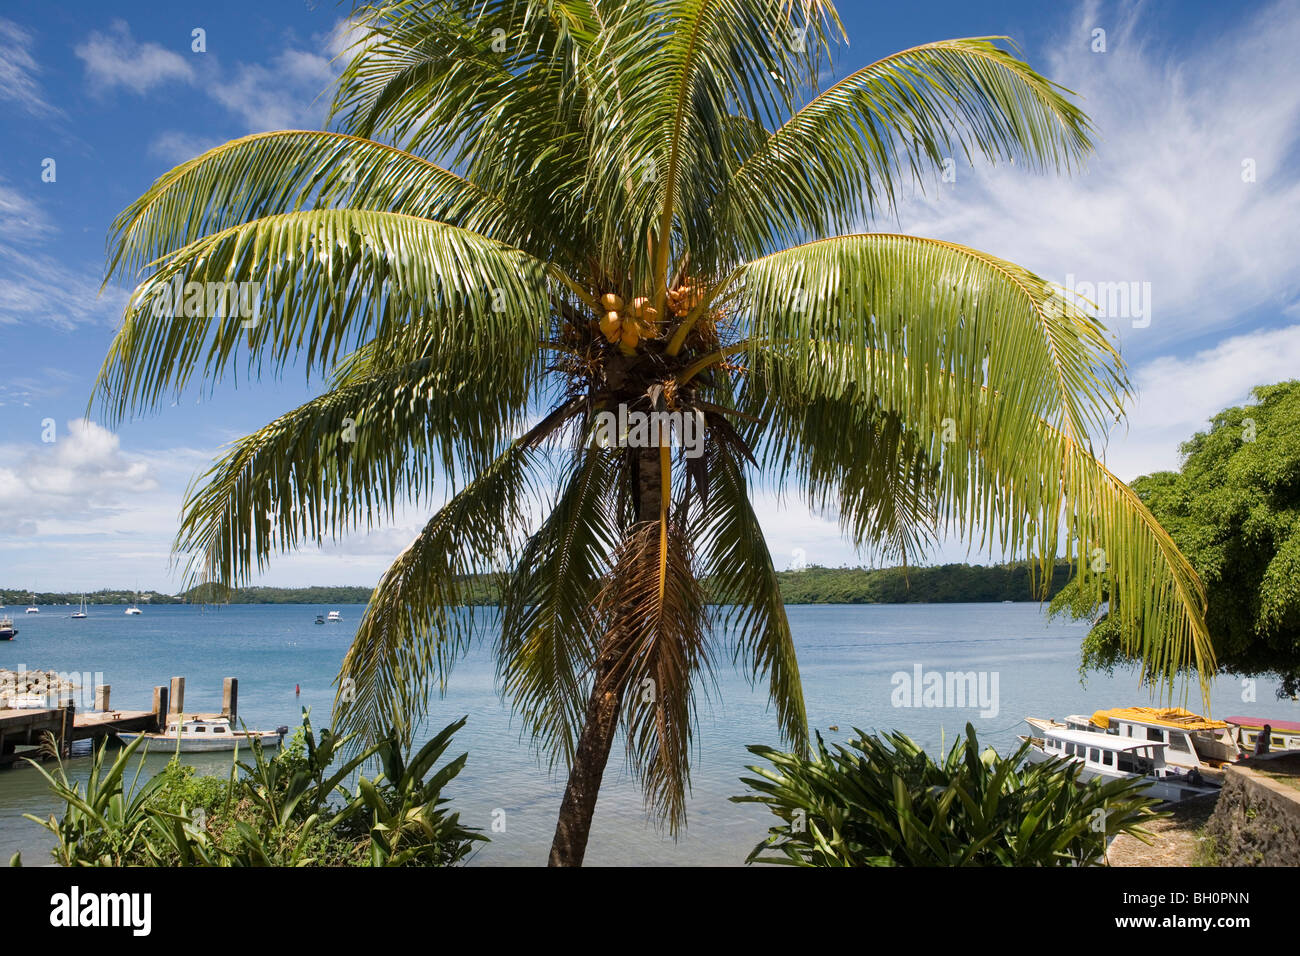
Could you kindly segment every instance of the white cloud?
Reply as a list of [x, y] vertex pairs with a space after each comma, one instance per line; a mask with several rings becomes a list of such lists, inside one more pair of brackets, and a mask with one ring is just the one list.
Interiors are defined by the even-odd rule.
[[155, 87], [169, 82], [191, 82], [195, 72], [189, 61], [177, 52], [152, 42], [138, 42], [132, 36], [128, 24], [122, 19], [113, 20], [107, 33], [93, 31], [86, 40], [75, 48], [74, 52], [86, 65], [87, 79], [92, 90], [98, 94], [121, 86], [139, 95]]
[[1213, 347], [1186, 357], [1163, 356], [1136, 368], [1133, 379], [1137, 399], [1128, 420], [1127, 432], [1121, 427], [1114, 433], [1106, 459], [1109, 467], [1125, 481], [1159, 470], [1176, 470], [1179, 466], [1178, 445], [1208, 427], [1209, 419], [1220, 410], [1249, 401], [1252, 387], [1300, 377], [1300, 324], [1283, 328], [1257, 331], [1229, 338]]
[[113, 323], [121, 316], [130, 294], [124, 290], [109, 286], [100, 294], [101, 275], [91, 265], [80, 268], [67, 265], [55, 257], [38, 252], [28, 253], [20, 251], [16, 245], [0, 242], [0, 266], [4, 267], [0, 280], [0, 326], [22, 322], [40, 322], [63, 328], [89, 323]]
[[335, 76], [327, 56], [291, 48], [280, 53], [268, 65], [240, 64], [233, 72], [233, 77], [208, 87], [208, 93], [219, 103], [240, 117], [251, 132], [296, 128], [320, 128], [328, 106], [328, 96], [322, 95], [334, 81]]
[[47, 102], [37, 79], [41, 69], [33, 56], [34, 40], [30, 33], [12, 21], [0, 17], [0, 101], [12, 103], [18, 108], [34, 116], [47, 116], [58, 111]]
[[53, 225], [42, 209], [27, 195], [8, 186], [0, 179], [0, 242], [21, 242], [25, 243], [42, 240], [54, 231]]
[[[1300, 285], [1293, 254], [1300, 245], [1300, 183], [1287, 171], [1300, 137], [1300, 90], [1293, 51], [1300, 46], [1300, 8], [1282, 3], [1241, 18], [1235, 31], [1194, 49], [1160, 50], [1144, 24], [1140, 6], [1124, 12], [1090, 3], [1040, 67], [1049, 76], [1078, 92], [1100, 135], [1087, 172], [1070, 178], [1029, 175], [1014, 167], [974, 170], [959, 165], [957, 183], [942, 185], [901, 207], [899, 220], [906, 231], [965, 243], [1023, 264], [1056, 281], [1151, 282], [1153, 316], [1149, 328], [1137, 329], [1127, 319], [1110, 320], [1129, 355], [1156, 355], [1193, 336], [1230, 330], [1241, 317], [1261, 308], [1282, 309], [1295, 302]], [[1108, 28], [1108, 53], [1092, 54], [1088, 43], [1092, 26]], [[1257, 182], [1242, 182], [1243, 161], [1254, 160]]]
[[195, 157], [220, 144], [219, 140], [177, 131], [166, 131], [155, 137], [148, 147], [149, 154], [173, 164], [179, 164]]
[[93, 422], [81, 419], [68, 422], [61, 433], [55, 430], [55, 441], [32, 448], [23, 455], [20, 449], [6, 448], [3, 461], [10, 463], [0, 467], [0, 534], [32, 535], [41, 530], [47, 521], [86, 520], [122, 509], [132, 498], [158, 490], [158, 483], [148, 462], [123, 454], [118, 436]]
[[99, 294], [100, 274], [95, 266], [76, 266], [34, 248], [56, 235], [58, 231], [39, 203], [32, 198], [41, 187], [38, 181], [26, 194], [0, 181], [0, 327], [26, 321], [38, 321], [64, 328], [91, 321], [105, 321], [120, 315], [127, 295], [116, 290], [106, 290], [102, 298]]

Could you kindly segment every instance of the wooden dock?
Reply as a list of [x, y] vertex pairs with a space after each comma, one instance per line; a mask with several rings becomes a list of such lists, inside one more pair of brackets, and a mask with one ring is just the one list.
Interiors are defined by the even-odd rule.
[[[149, 710], [110, 710], [110, 686], [103, 685], [96, 688], [95, 710], [77, 714], [74, 702], [69, 700], [61, 707], [38, 709], [0, 709], [0, 769], [26, 759], [50, 759], [55, 751], [62, 756], [68, 756], [72, 742], [88, 739], [97, 742], [105, 738], [114, 738], [121, 732], [159, 732], [170, 717], [183, 713], [185, 677], [172, 678], [171, 685], [154, 687], [153, 707]], [[225, 677], [223, 689], [223, 708], [220, 714], [200, 715], [206, 717], [225, 717], [234, 723], [237, 718], [237, 679]]]

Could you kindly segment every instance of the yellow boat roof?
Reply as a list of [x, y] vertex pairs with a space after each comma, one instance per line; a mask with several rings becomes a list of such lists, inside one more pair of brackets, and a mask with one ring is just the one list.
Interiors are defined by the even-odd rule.
[[1128, 720], [1149, 724], [1168, 726], [1190, 731], [1222, 729], [1229, 726], [1227, 722], [1206, 718], [1181, 708], [1128, 707], [1096, 711], [1091, 718], [1092, 723], [1103, 728], [1109, 726], [1110, 720]]

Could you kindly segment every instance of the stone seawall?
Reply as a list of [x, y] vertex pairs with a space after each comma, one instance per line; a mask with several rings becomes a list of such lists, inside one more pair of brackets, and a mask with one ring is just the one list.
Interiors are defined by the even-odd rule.
[[[1215, 811], [1206, 828], [1205, 835], [1213, 839], [1217, 864], [1225, 866], [1300, 866], [1300, 754], [1285, 752], [1226, 766], [1225, 780]], [[1269, 777], [1269, 773], [1290, 774], [1290, 779], [1280, 780]]]

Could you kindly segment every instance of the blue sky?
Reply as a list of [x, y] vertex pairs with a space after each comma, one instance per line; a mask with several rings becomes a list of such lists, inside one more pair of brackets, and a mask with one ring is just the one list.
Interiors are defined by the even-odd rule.
[[[43, 3], [9, 0], [0, 6], [0, 585], [75, 590], [105, 586], [175, 589], [168, 553], [185, 488], [225, 442], [254, 429], [309, 396], [301, 381], [287, 378], [188, 399], [112, 431], [84, 418], [91, 386], [127, 294], [116, 287], [99, 292], [108, 223], [169, 167], [227, 139], [266, 129], [321, 126], [349, 9], [319, 0], [273, 3]], [[837, 76], [908, 45], [949, 36], [1010, 34], [1033, 66], [1077, 92], [1101, 134], [1087, 172], [1069, 179], [957, 164], [956, 181], [927, 183], [890, 218], [867, 227], [943, 237], [1013, 259], [1061, 283], [1127, 283], [1139, 294], [1126, 313], [1105, 316], [1122, 346], [1138, 396], [1126, 426], [1108, 437], [1106, 461], [1124, 479], [1177, 464], [1177, 445], [1220, 407], [1244, 400], [1251, 386], [1300, 375], [1300, 188], [1295, 159], [1300, 127], [1300, 3], [1241, 6], [1212, 3], [1066, 4], [1022, 3], [840, 4], [851, 42], [835, 66]], [[262, 580], [272, 584], [371, 584], [439, 502], [414, 502], [385, 527], [316, 551], [280, 557]], [[811, 563], [857, 564], [832, 519], [765, 496], [761, 514], [779, 567], [799, 548]], [[930, 559], [965, 560], [965, 545], [950, 540]], [[195, 28], [205, 30], [206, 53], [191, 50]], [[41, 441], [47, 419], [55, 421], [55, 442]], [[42, 181], [43, 164], [53, 159], [55, 180]], [[1094, 51], [1098, 30], [1105, 30], [1105, 52]]]

